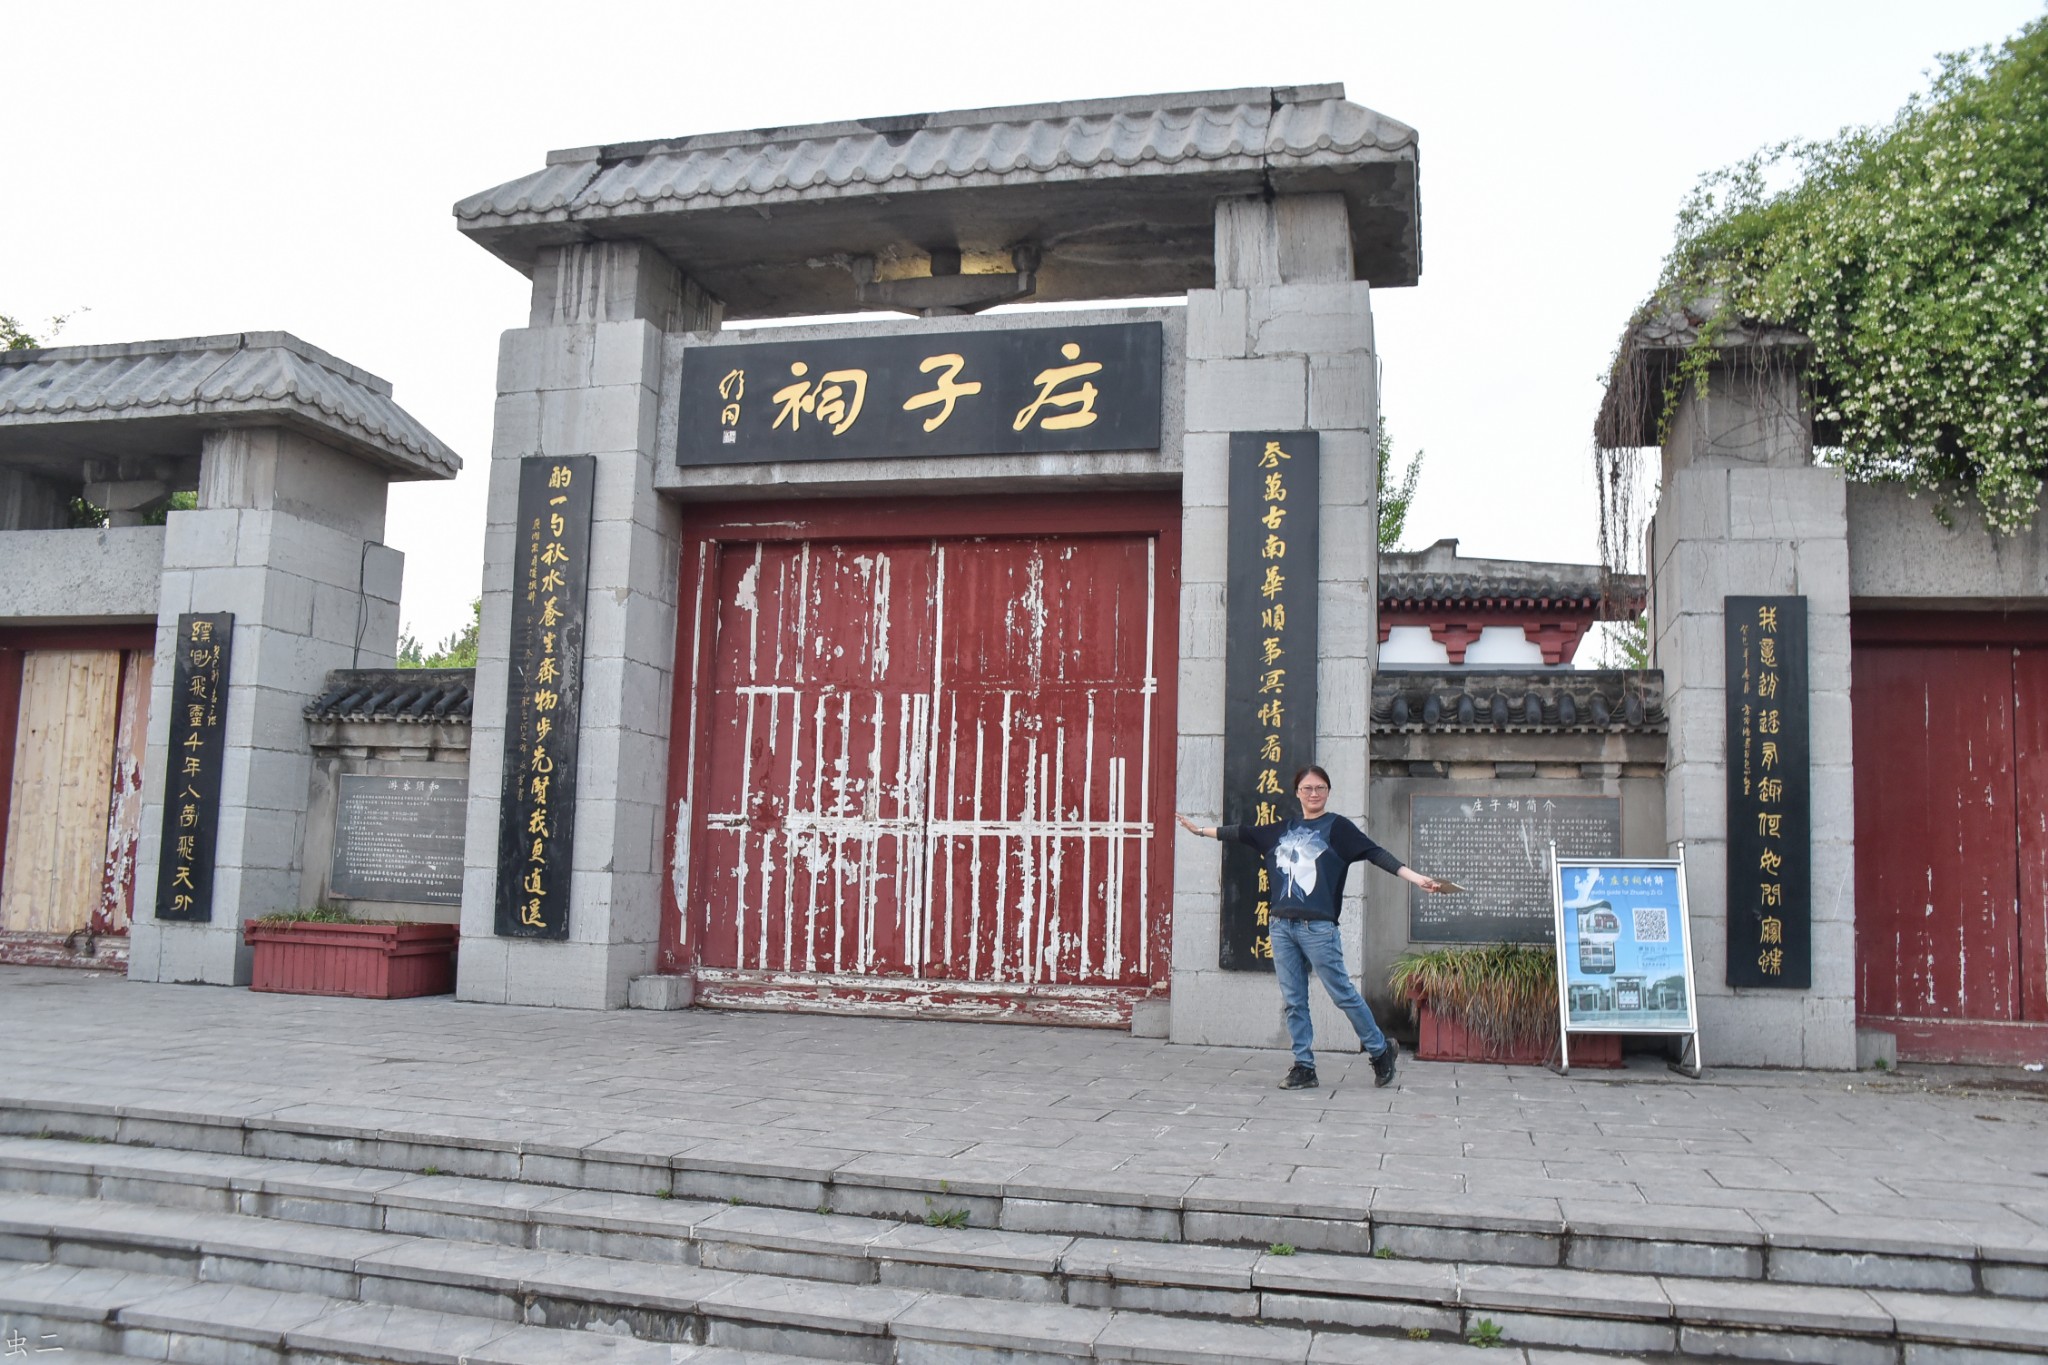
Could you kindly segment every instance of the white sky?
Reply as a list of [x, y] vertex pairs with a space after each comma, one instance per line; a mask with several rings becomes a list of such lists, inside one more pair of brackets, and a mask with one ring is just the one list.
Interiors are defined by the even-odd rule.
[[58, 340], [75, 344], [282, 328], [394, 382], [397, 398], [466, 460], [453, 485], [398, 485], [387, 538], [407, 555], [404, 621], [429, 641], [459, 626], [478, 587], [498, 333], [525, 323], [527, 281], [456, 233], [454, 200], [539, 168], [548, 149], [760, 126], [1015, 103], [1256, 85], [1344, 81], [1349, 97], [1420, 130], [1424, 258], [1422, 284], [1375, 295], [1385, 415], [1400, 453], [1429, 452], [1407, 544], [1459, 536], [1462, 554], [1590, 561], [1596, 557], [1589, 437], [1603, 370], [1624, 319], [1654, 281], [1677, 207], [1697, 175], [1775, 141], [1888, 118], [1941, 52], [2000, 40], [2041, 11], [2040, 0], [1723, 0], [1708, 4], [1385, 4], [1375, 0], [1057, 5], [575, 3], [190, 4], [14, 4], [0, 61], [0, 310], [39, 330], [50, 315], [78, 310]]

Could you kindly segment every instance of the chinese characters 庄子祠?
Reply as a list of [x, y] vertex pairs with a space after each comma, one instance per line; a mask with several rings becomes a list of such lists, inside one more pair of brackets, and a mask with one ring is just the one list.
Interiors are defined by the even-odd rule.
[[[850, 366], [828, 370], [813, 378], [811, 363], [800, 359], [788, 363], [789, 381], [769, 394], [775, 412], [770, 430], [801, 431], [807, 421], [823, 424], [835, 437], [853, 429], [868, 405], [871, 371]], [[1094, 380], [1102, 375], [1104, 364], [1084, 357], [1081, 344], [1068, 340], [1059, 347], [1060, 364], [1048, 364], [1031, 378], [1036, 392], [1010, 417], [1010, 429], [1021, 432], [1034, 427], [1050, 432], [1090, 427], [1098, 420], [1095, 404], [1101, 393]], [[924, 357], [916, 368], [928, 386], [903, 398], [899, 410], [915, 414], [929, 412], [919, 424], [925, 433], [939, 432], [953, 416], [959, 403], [984, 395], [983, 379], [963, 376], [970, 370], [967, 358], [958, 352], [939, 352]], [[720, 426], [730, 432], [739, 427], [744, 411], [748, 371], [736, 366], [718, 380]]]

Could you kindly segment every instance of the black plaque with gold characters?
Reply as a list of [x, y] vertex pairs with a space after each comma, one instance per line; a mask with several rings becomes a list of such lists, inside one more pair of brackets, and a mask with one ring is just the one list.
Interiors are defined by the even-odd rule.
[[595, 470], [593, 456], [529, 457], [521, 461], [499, 843], [495, 931], [500, 936], [559, 940], [568, 937], [578, 729]]
[[223, 759], [233, 622], [233, 613], [188, 614], [180, 614], [172, 669], [171, 718], [155, 916], [162, 922], [210, 922]]
[[[1319, 435], [1312, 432], [1231, 433], [1227, 521], [1225, 714], [1222, 824], [1271, 823], [1300, 813], [1291, 782], [1297, 767], [1313, 762], [1316, 729], [1319, 478]], [[1231, 843], [1223, 846], [1219, 964], [1224, 970], [1271, 971], [1268, 870], [1263, 859], [1247, 846]]]
[[1725, 634], [1727, 733], [1727, 985], [1807, 989], [1811, 976], [1811, 787], [1806, 599], [1802, 596], [1732, 597], [1725, 598]]
[[1160, 444], [1163, 367], [1162, 324], [1144, 322], [1049, 328], [891, 335], [866, 338], [692, 346], [683, 352], [677, 462], [683, 466], [771, 461], [1124, 450], [1152, 451]]

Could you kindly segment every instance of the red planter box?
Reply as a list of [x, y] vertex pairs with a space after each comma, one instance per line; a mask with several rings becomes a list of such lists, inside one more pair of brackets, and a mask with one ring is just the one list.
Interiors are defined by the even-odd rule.
[[254, 954], [250, 988], [257, 991], [388, 999], [453, 993], [458, 926], [448, 924], [357, 924], [303, 921], [264, 924], [250, 920], [244, 924], [244, 937]]
[[[1424, 1001], [1417, 1006], [1419, 1033], [1417, 1055], [1421, 1060], [1486, 1062], [1516, 1065], [1544, 1065], [1555, 1057], [1555, 1043], [1529, 1042], [1500, 1049], [1475, 1035], [1460, 1022], [1439, 1017]], [[1572, 1036], [1570, 1059], [1573, 1068], [1618, 1068], [1622, 1066], [1621, 1037], [1616, 1034], [1580, 1034]]]

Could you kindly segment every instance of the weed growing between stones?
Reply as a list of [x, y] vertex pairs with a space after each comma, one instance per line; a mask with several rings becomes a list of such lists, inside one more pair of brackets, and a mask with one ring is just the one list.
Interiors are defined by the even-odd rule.
[[1504, 1343], [1504, 1334], [1501, 1328], [1489, 1318], [1481, 1318], [1468, 1329], [1466, 1336], [1467, 1343], [1472, 1346], [1485, 1348], [1498, 1347]]
[[1277, 1242], [1270, 1245], [1268, 1249], [1270, 1255], [1285, 1257], [1296, 1255], [1296, 1247], [1292, 1244], [1281, 1242]]

